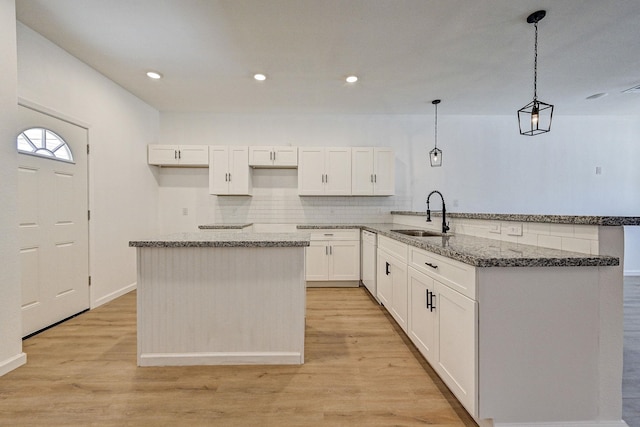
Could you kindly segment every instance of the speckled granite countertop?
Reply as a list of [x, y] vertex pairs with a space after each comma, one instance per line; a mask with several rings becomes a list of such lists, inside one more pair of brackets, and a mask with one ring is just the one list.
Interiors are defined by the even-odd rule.
[[246, 223], [244, 224], [211, 224], [199, 225], [198, 228], [204, 230], [240, 230], [249, 227], [253, 225], [253, 223]]
[[223, 231], [214, 233], [203, 231], [202, 232], [182, 233], [173, 234], [151, 239], [139, 240], [129, 242], [129, 247], [147, 247], [166, 248], [189, 247], [302, 247], [309, 246], [310, 236], [309, 232], [283, 233], [270, 233], [226, 232]]
[[603, 255], [592, 255], [534, 246], [525, 245], [466, 235], [454, 234], [447, 237], [413, 237], [394, 232], [392, 230], [412, 228], [417, 229], [419, 227], [410, 227], [402, 225], [386, 223], [382, 224], [347, 224], [343, 225], [331, 224], [298, 225], [298, 229], [349, 229], [358, 228], [368, 230], [410, 245], [456, 260], [478, 267], [549, 267], [572, 266], [619, 266], [619, 258]]
[[[533, 222], [546, 223], [571, 224], [594, 225], [609, 226], [640, 225], [640, 217], [620, 216], [583, 216], [561, 215], [541, 215], [519, 214], [504, 214], [482, 213], [463, 213], [447, 212], [447, 217], [454, 218], [505, 221]], [[390, 214], [420, 216], [426, 216], [426, 212], [396, 211], [392, 211]], [[440, 212], [434, 212], [432, 216], [439, 216]]]

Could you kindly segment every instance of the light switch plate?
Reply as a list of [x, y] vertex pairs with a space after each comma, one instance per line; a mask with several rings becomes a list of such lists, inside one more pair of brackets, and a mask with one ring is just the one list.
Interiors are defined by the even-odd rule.
[[489, 226], [489, 233], [493, 233], [500, 234], [501, 232], [501, 224], [499, 223], [491, 223]]
[[507, 228], [507, 235], [514, 236], [522, 236], [522, 226], [521, 224], [518, 224], [514, 225], [509, 225]]

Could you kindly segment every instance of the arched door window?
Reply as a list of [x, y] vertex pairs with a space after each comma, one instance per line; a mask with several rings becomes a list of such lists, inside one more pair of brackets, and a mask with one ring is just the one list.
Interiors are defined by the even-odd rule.
[[73, 156], [69, 146], [62, 137], [50, 130], [42, 128], [33, 128], [23, 131], [17, 138], [17, 148], [20, 153], [39, 156], [66, 162], [73, 162]]

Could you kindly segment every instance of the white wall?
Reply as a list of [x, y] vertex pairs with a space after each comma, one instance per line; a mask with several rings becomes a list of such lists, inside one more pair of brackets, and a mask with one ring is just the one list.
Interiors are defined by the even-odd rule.
[[[439, 117], [439, 146], [443, 151], [443, 168], [432, 168], [420, 161], [427, 153], [430, 147], [417, 147], [414, 164], [415, 188], [424, 190], [415, 192], [413, 205], [416, 210], [424, 209], [424, 202], [430, 189], [439, 188], [445, 196], [450, 211], [471, 212], [590, 215], [640, 216], [640, 169], [637, 165], [640, 154], [640, 115], [633, 117], [597, 117], [555, 116], [551, 133], [533, 137], [519, 136], [515, 114], [507, 117], [453, 116]], [[625, 227], [625, 273], [640, 274], [640, 227]], [[601, 175], [596, 175], [596, 166], [601, 167]]]
[[15, 123], [17, 108], [16, 84], [17, 78], [15, 21], [15, 7], [14, 0], [0, 0], [0, 62], [0, 214], [0, 258], [2, 265], [0, 272], [0, 376], [26, 362], [22, 352], [20, 307], [21, 303], [20, 270], [17, 236], [17, 153], [15, 147], [16, 128]]
[[90, 232], [90, 272], [92, 277], [91, 307], [98, 306], [134, 288], [136, 279], [135, 249], [128, 247], [128, 241], [141, 236], [157, 233], [157, 211], [158, 191], [154, 171], [146, 163], [146, 144], [157, 142], [159, 112], [151, 107], [21, 23], [18, 23], [18, 96], [88, 124], [91, 153], [89, 157], [89, 199], [91, 211]]
[[[262, 115], [161, 113], [159, 143], [168, 144], [242, 145], [353, 146], [392, 146], [396, 153], [396, 196], [388, 198], [297, 198], [295, 176], [291, 172], [254, 171], [254, 197], [219, 197], [207, 195], [207, 170], [190, 170], [167, 168], [159, 171], [161, 224], [164, 231], [193, 230], [198, 224], [216, 222], [291, 222], [308, 220], [323, 222], [342, 219], [348, 222], [360, 222], [358, 218], [376, 219], [375, 203], [383, 209], [424, 211], [426, 198], [430, 190], [437, 189], [444, 193], [449, 211], [468, 212], [640, 216], [640, 169], [632, 165], [640, 156], [637, 139], [640, 134], [640, 117], [588, 117], [556, 116], [551, 133], [534, 137], [519, 136], [516, 116], [439, 116], [438, 143], [444, 154], [443, 168], [430, 168], [427, 155], [434, 142], [433, 116], [339, 115]], [[637, 227], [627, 227], [625, 269], [630, 272], [640, 271], [640, 234]], [[595, 167], [601, 167], [601, 174], [596, 176]], [[437, 201], [431, 208], [440, 208]], [[181, 214], [186, 207], [189, 215]]]

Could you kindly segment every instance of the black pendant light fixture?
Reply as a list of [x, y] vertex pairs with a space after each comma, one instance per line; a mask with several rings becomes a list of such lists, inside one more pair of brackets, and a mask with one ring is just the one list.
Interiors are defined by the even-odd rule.
[[546, 14], [546, 10], [538, 10], [527, 17], [527, 23], [534, 23], [535, 29], [534, 58], [534, 94], [533, 101], [518, 110], [518, 118], [521, 135], [533, 136], [550, 131], [553, 109], [553, 105], [537, 100], [537, 69], [538, 47], [538, 22], [544, 18]]
[[434, 149], [429, 152], [430, 162], [431, 167], [438, 167], [442, 166], [442, 150], [437, 148], [437, 107], [441, 100], [437, 99], [432, 101], [432, 103], [435, 107], [435, 144]]

